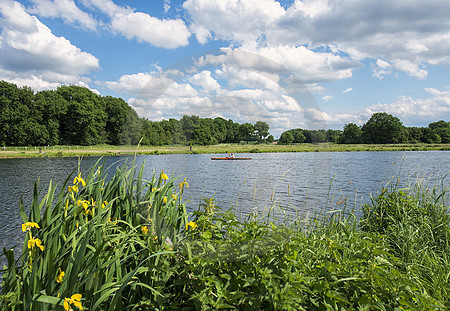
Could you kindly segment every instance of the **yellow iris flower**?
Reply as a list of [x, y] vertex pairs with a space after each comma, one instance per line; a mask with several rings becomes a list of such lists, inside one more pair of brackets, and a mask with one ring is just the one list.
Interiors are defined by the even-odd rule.
[[181, 182], [178, 186], [179, 188], [183, 188], [185, 185], [187, 189], [188, 187], [189, 189], [189, 185], [187, 181], [186, 182], [186, 177], [185, 177], [183, 182]]
[[22, 225], [22, 230], [23, 232], [28, 231], [32, 228], [35, 227], [33, 228], [38, 228], [38, 229], [40, 228], [38, 224], [34, 222], [27, 222], [23, 224]]
[[78, 186], [76, 185], [72, 185], [74, 186], [68, 186], [68, 192], [74, 192], [78, 193]]
[[147, 226], [143, 226], [141, 227], [142, 233], [147, 234], [149, 233], [148, 227]]
[[82, 206], [84, 210], [87, 210], [89, 206], [90, 202], [85, 200], [78, 200], [77, 203], [78, 206]]
[[86, 184], [84, 180], [81, 176], [81, 171], [74, 179], [73, 184], [77, 184], [80, 183], [83, 185], [81, 186], [86, 186]]
[[169, 180], [168, 175], [164, 173], [164, 170], [162, 170], [161, 177], [162, 180]]
[[108, 202], [106, 201], [105, 200], [102, 204], [102, 208], [105, 208], [107, 206]]
[[29, 249], [33, 249], [35, 245], [36, 246], [42, 251], [44, 251], [44, 246], [40, 243], [42, 243], [40, 239], [38, 239], [30, 238], [28, 241], [28, 247]]
[[75, 294], [70, 297], [72, 298], [65, 298], [64, 301], [64, 309], [67, 311], [71, 309], [70, 306], [72, 303], [76, 308], [77, 306], [80, 310], [84, 309], [82, 307], [81, 301], [82, 295], [80, 294]]
[[64, 277], [64, 273], [65, 275], [64, 271], [61, 270], [61, 268], [58, 268], [59, 273], [57, 277], [56, 276], [56, 281], [57, 283], [61, 283]]
[[198, 226], [197, 225], [195, 222], [191, 221], [190, 223], [189, 221], [186, 225], [186, 229], [187, 231], [190, 226], [193, 230], [194, 229]]

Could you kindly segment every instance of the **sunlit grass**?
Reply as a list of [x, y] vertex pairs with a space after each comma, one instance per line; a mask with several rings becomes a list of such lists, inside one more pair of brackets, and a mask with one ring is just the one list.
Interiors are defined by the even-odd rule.
[[181, 154], [198, 154], [257, 153], [280, 152], [335, 152], [358, 151], [415, 151], [438, 150], [450, 150], [450, 144], [395, 144], [379, 145], [349, 144], [349, 145], [329, 143], [309, 144], [311, 143], [289, 145], [267, 144], [251, 144], [242, 143], [238, 144], [222, 144], [207, 146], [193, 146], [192, 149], [188, 146], [174, 145], [176, 146], [122, 146], [102, 145], [88, 146], [54, 146], [32, 147], [0, 147], [0, 158], [11, 157], [68, 157], [91, 156], [112, 156], [133, 155], [137, 154], [142, 155]]

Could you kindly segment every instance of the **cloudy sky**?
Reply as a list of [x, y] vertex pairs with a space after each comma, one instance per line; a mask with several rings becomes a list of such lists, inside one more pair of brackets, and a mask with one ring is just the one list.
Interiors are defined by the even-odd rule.
[[283, 130], [293, 128], [341, 128], [350, 121], [362, 125], [375, 112], [384, 111], [399, 117], [406, 126], [424, 126], [439, 119], [450, 120], [450, 2], [446, 0], [363, 0], [143, 0], [0, 0], [0, 79], [31, 87], [36, 91], [56, 88], [64, 83], [85, 86], [102, 95], [110, 95], [123, 98], [143, 117], [155, 120], [178, 118], [185, 114], [206, 117], [223, 117], [241, 123], [261, 120], [270, 124], [272, 133], [277, 137]]

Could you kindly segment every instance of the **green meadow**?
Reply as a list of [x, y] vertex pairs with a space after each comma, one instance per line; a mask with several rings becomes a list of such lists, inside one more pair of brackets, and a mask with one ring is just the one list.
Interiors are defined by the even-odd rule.
[[1, 310], [302, 310], [447, 310], [450, 306], [450, 217], [444, 180], [441, 187], [429, 188], [420, 183], [407, 189], [385, 188], [368, 204], [363, 206], [361, 219], [337, 209], [316, 219], [288, 218], [274, 220], [264, 215], [252, 215], [240, 220], [232, 211], [223, 210], [211, 199], [205, 199], [195, 212], [188, 214], [182, 192], [189, 186], [189, 179], [170, 180], [163, 171], [148, 180], [142, 179], [143, 169], [125, 163], [109, 176], [100, 162], [88, 172], [73, 172], [59, 192], [54, 184], [44, 185], [49, 191], [39, 200], [40, 185], [36, 183], [30, 210], [20, 203], [25, 239], [21, 250], [15, 255], [12, 250], [2, 250], [8, 262], [4, 269], [0, 305]]
[[0, 147], [0, 158], [54, 157], [66, 157], [126, 155], [171, 154], [217, 154], [238, 153], [258, 153], [281, 152], [336, 152], [359, 151], [416, 151], [439, 150], [450, 150], [450, 144], [346, 144], [324, 143], [314, 144], [310, 143], [286, 145], [276, 144], [251, 144], [242, 143], [238, 144], [221, 144], [206, 146], [202, 146], [196, 145], [191, 147], [179, 145], [161, 146], [133, 146], [129, 145], [121, 146], [106, 145], [84, 146], [54, 146], [32, 147]]

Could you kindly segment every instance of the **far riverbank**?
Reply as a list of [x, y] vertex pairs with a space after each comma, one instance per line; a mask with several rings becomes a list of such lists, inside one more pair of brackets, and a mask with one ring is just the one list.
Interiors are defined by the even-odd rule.
[[16, 147], [4, 147], [0, 148], [0, 158], [25, 158], [48, 157], [75, 157], [98, 156], [116, 156], [160, 154], [201, 154], [254, 153], [300, 152], [343, 152], [366, 151], [419, 151], [442, 150], [450, 150], [450, 144], [379, 144], [381, 145], [320, 143], [318, 144], [299, 144], [289, 145], [267, 144], [222, 144], [207, 146], [182, 146], [178, 145], [168, 146], [120, 146], [106, 145], [84, 146], [60, 146], [26, 147], [22, 146]]

